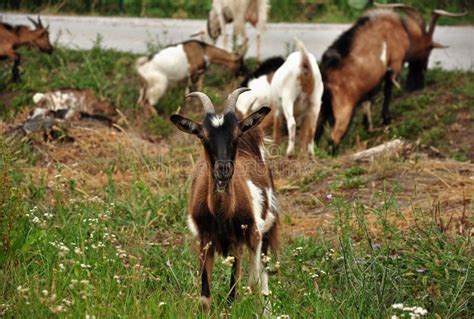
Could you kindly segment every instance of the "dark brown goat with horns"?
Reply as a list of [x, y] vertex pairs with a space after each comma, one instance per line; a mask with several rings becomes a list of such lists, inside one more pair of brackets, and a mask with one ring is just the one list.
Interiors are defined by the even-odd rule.
[[38, 21], [28, 18], [36, 28], [33, 30], [24, 25], [12, 26], [6, 23], [0, 23], [0, 59], [9, 59], [13, 62], [12, 73], [14, 82], [19, 82], [20, 80], [19, 66], [21, 57], [16, 51], [17, 48], [23, 46], [33, 46], [38, 48], [42, 51], [50, 54], [53, 52], [53, 48], [49, 40], [49, 34], [48, 27], [44, 27], [39, 16]]
[[263, 295], [268, 295], [268, 276], [264, 262], [269, 248], [276, 249], [278, 242], [278, 217], [275, 193], [270, 169], [265, 162], [262, 130], [258, 126], [271, 109], [267, 107], [263, 107], [244, 119], [236, 112], [235, 106], [238, 96], [249, 89], [241, 88], [229, 94], [223, 114], [216, 114], [214, 107], [208, 96], [200, 92], [194, 92], [186, 96], [199, 98], [205, 111], [204, 121], [201, 125], [177, 114], [171, 116], [171, 120], [180, 130], [198, 137], [203, 145], [203, 151], [195, 167], [192, 177], [190, 198], [188, 205], [188, 227], [200, 239], [200, 266], [202, 286], [200, 300], [203, 309], [208, 313], [211, 303], [211, 277], [215, 254], [220, 252], [232, 265], [230, 284], [229, 301], [235, 298], [236, 288], [240, 281], [240, 269], [244, 244], [248, 247], [251, 257], [250, 285], [254, 286], [260, 281]]
[[[409, 63], [408, 88], [412, 90], [423, 87], [425, 73], [430, 53], [433, 48], [444, 47], [433, 41], [432, 37], [437, 19], [441, 15], [457, 17], [465, 14], [455, 14], [440, 10], [433, 10], [430, 24], [427, 31], [421, 14], [412, 8], [402, 4], [392, 4], [390, 5], [378, 5], [384, 8], [369, 10], [348, 30], [343, 33], [325, 52], [322, 57], [321, 68], [325, 90], [323, 96], [322, 110], [315, 139], [319, 139], [323, 131], [324, 122], [329, 119], [333, 127], [331, 139], [335, 150], [347, 131], [357, 105], [372, 96], [381, 82], [385, 80], [385, 95], [382, 114], [384, 124], [390, 123], [391, 119], [389, 108], [393, 84], [398, 85], [397, 78], [405, 61]], [[402, 10], [406, 14], [402, 16], [390, 9]]]

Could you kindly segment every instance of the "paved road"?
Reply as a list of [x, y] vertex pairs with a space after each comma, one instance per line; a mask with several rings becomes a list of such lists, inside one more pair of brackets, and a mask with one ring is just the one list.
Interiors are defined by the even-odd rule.
[[[86, 17], [64, 16], [43, 16], [43, 21], [50, 24], [52, 39], [57, 39], [60, 44], [72, 48], [79, 48], [86, 49], [91, 48], [99, 33], [102, 37], [102, 43], [104, 47], [139, 53], [145, 53], [149, 44], [156, 44], [166, 45], [172, 43], [176, 43], [189, 38], [189, 35], [205, 27], [205, 20], [193, 20], [117, 17]], [[340, 24], [315, 24], [271, 23], [263, 37], [262, 50], [263, 57], [286, 53], [295, 36], [302, 40], [310, 51], [319, 59], [324, 51], [348, 25]], [[461, 27], [437, 26], [434, 39], [450, 47], [446, 49], [437, 49], [433, 51], [430, 60], [430, 67], [440, 64], [444, 69], [455, 69], [474, 70], [474, 27]], [[26, 15], [0, 13], [0, 20], [14, 24], [27, 24]], [[255, 56], [255, 33], [253, 28], [248, 27], [251, 44], [247, 56]], [[231, 32], [230, 26], [227, 32]]]

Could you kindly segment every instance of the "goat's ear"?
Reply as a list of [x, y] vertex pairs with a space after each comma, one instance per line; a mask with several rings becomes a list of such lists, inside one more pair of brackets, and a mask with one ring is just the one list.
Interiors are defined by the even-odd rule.
[[260, 124], [267, 115], [271, 112], [271, 108], [270, 107], [266, 107], [264, 106], [258, 110], [239, 122], [239, 127], [242, 133]]
[[175, 114], [170, 117], [171, 121], [182, 131], [186, 133], [195, 135], [199, 137], [201, 137], [202, 129], [202, 125], [195, 122], [180, 115], [176, 114]]
[[437, 42], [433, 42], [432, 44], [432, 48], [435, 49], [437, 48], [442, 49], [450, 47]]

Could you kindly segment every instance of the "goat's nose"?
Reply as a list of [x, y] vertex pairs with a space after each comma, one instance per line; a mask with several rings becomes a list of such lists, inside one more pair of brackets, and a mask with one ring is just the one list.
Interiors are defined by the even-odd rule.
[[217, 161], [215, 165], [215, 172], [218, 178], [223, 179], [230, 179], [233, 173], [233, 163], [230, 161]]

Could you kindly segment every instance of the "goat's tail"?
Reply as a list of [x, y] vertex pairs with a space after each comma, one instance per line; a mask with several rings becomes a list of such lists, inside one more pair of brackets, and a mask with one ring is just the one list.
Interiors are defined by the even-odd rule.
[[314, 71], [311, 64], [310, 60], [309, 55], [303, 43], [299, 39], [295, 38], [296, 45], [299, 50], [301, 54], [301, 60], [300, 69], [301, 71], [299, 79], [303, 91], [309, 96], [313, 93], [315, 85]]
[[140, 57], [136, 60], [135, 65], [137, 69], [141, 66], [150, 61], [150, 56], [142, 56]]

